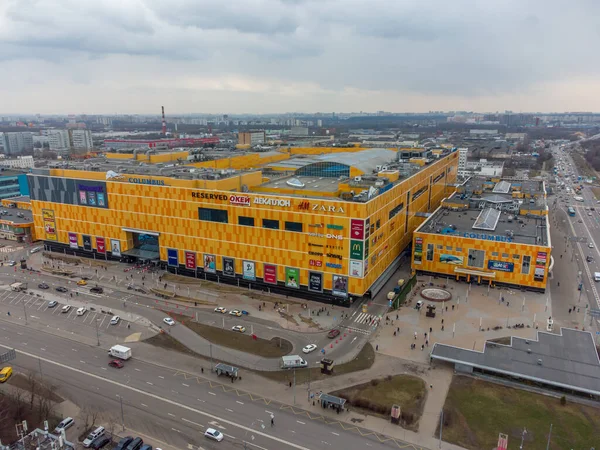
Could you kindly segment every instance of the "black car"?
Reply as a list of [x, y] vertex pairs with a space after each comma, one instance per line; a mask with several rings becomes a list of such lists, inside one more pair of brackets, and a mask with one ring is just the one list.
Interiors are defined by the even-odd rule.
[[91, 442], [90, 448], [96, 450], [103, 448], [105, 446], [111, 442], [111, 440], [108, 436], [104, 435], [97, 437], [92, 443]]
[[90, 290], [91, 293], [95, 293], [102, 294], [103, 292], [103, 288], [99, 286], [94, 286], [96, 287], [92, 287]]
[[49, 285], [45, 283], [40, 283], [39, 285], [38, 283], [38, 288], [41, 289], [49, 289]]
[[60, 286], [58, 288], [57, 286], [55, 290], [62, 293], [67, 292], [68, 292], [68, 289], [64, 287]]
[[124, 450], [128, 444], [132, 442], [134, 438], [130, 436], [128, 436], [123, 438], [122, 438], [117, 445], [113, 450]]

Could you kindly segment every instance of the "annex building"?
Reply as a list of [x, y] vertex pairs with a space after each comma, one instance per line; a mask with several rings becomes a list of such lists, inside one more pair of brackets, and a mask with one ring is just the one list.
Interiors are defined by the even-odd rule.
[[302, 149], [295, 148], [286, 152], [243, 153], [227, 158], [190, 164], [181, 152], [171, 159], [168, 154], [134, 153], [129, 160], [121, 154], [117, 160], [106, 157], [92, 158], [80, 163], [61, 163], [52, 168], [36, 169], [28, 175], [36, 236], [53, 250], [99, 258], [154, 262], [180, 274], [315, 299], [343, 304], [380, 289], [387, 274], [394, 271], [402, 252], [410, 245], [412, 233], [430, 212], [455, 190], [459, 154], [449, 150], [434, 155], [413, 149], [412, 154], [386, 149], [311, 148], [302, 154]]
[[443, 200], [440, 207], [422, 224], [416, 229], [413, 238], [412, 269], [419, 273], [448, 276], [469, 282], [512, 285], [541, 291], [545, 290], [548, 273], [551, 269], [551, 248], [545, 187], [542, 181], [469, 178], [450, 197]]

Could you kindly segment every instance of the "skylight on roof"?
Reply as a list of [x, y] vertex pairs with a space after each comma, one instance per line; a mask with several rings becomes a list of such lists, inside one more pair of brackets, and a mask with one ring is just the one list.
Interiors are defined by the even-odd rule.
[[511, 183], [506, 181], [501, 181], [497, 183], [496, 183], [495, 187], [494, 187], [492, 192], [494, 193], [501, 194], [505, 194], [509, 192], [511, 187]]
[[491, 231], [495, 230], [502, 211], [490, 208], [485, 208], [487, 209], [482, 210], [472, 227], [474, 229], [478, 229]]

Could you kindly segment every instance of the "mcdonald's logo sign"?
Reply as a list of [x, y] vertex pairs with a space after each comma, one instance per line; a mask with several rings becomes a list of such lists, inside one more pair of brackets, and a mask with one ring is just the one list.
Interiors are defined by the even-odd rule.
[[307, 201], [302, 201], [298, 206], [298, 210], [302, 210], [305, 211], [310, 209], [310, 203]]
[[350, 258], [352, 259], [363, 260], [364, 258], [364, 242], [362, 241], [355, 240], [351, 240], [350, 251]]

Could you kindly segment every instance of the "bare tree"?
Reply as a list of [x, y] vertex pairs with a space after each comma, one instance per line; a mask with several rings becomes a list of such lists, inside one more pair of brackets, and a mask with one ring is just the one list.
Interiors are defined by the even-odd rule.
[[12, 398], [14, 407], [14, 415], [13, 419], [16, 421], [21, 421], [24, 413], [26, 403], [25, 402], [25, 396], [22, 390], [17, 390], [12, 394]]
[[35, 372], [30, 372], [27, 380], [30, 393], [30, 399], [29, 410], [33, 410], [35, 400], [37, 391], [38, 391], [38, 381], [36, 377]]

